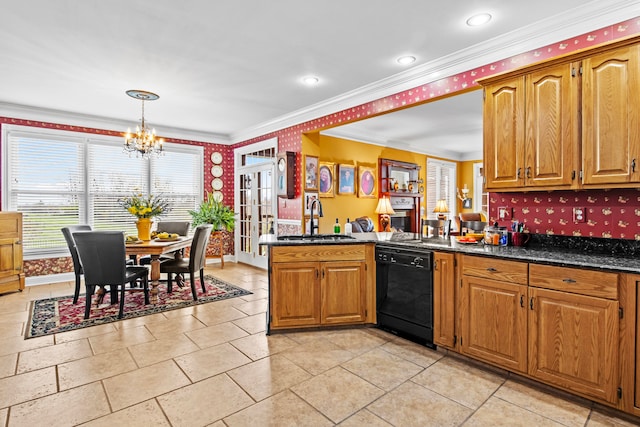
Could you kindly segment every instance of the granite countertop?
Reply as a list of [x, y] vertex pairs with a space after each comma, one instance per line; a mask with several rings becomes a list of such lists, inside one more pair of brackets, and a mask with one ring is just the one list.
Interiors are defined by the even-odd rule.
[[569, 267], [581, 267], [597, 269], [605, 271], [631, 273], [640, 274], [640, 257], [634, 252], [613, 254], [609, 253], [602, 253], [595, 250], [592, 240], [582, 239], [589, 244], [586, 248], [577, 246], [574, 241], [560, 239], [560, 244], [557, 238], [551, 243], [539, 240], [529, 247], [497, 246], [485, 245], [481, 243], [471, 244], [459, 243], [454, 237], [446, 238], [419, 239], [419, 235], [411, 233], [352, 233], [353, 238], [330, 240], [329, 235], [323, 239], [278, 240], [275, 235], [262, 235], [260, 244], [277, 246], [322, 245], [375, 243], [380, 245], [410, 248], [415, 249], [427, 249], [448, 252], [454, 252], [466, 254]]

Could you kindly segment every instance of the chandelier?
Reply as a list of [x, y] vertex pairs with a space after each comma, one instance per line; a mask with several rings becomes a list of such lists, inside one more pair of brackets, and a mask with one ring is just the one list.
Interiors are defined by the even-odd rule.
[[141, 124], [136, 127], [136, 131], [132, 134], [129, 128], [124, 136], [125, 142], [123, 151], [129, 153], [130, 157], [133, 153], [144, 158], [150, 158], [152, 154], [160, 155], [163, 154], [163, 139], [157, 137], [154, 129], [150, 129], [145, 125], [144, 110], [144, 102], [157, 100], [159, 97], [157, 94], [146, 91], [138, 90], [129, 90], [125, 93], [131, 97], [142, 101], [142, 113]]

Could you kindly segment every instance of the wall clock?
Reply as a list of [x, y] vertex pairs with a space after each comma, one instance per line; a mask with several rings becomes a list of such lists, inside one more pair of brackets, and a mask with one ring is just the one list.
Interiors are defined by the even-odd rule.
[[221, 177], [223, 173], [223, 168], [219, 165], [213, 165], [211, 169], [211, 173], [213, 177]]
[[223, 186], [223, 181], [219, 178], [214, 178], [211, 183], [213, 190], [221, 190]]
[[276, 167], [276, 178], [277, 196], [291, 199], [295, 197], [295, 152], [288, 151], [286, 152], [278, 153]]
[[219, 152], [213, 152], [211, 155], [211, 161], [215, 164], [220, 164], [222, 161], [222, 154]]

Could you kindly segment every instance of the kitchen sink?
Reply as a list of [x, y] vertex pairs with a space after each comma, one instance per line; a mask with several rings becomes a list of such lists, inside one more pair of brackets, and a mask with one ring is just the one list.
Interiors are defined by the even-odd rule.
[[347, 235], [333, 234], [315, 234], [313, 235], [305, 234], [303, 235], [286, 235], [278, 236], [278, 240], [281, 241], [333, 241], [350, 240], [355, 238]]

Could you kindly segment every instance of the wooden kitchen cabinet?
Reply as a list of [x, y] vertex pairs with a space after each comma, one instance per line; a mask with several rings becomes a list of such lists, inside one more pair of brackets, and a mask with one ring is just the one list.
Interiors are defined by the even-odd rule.
[[434, 344], [452, 349], [456, 347], [457, 342], [456, 327], [456, 279], [455, 254], [442, 252], [434, 252], [433, 290], [434, 300], [434, 323], [433, 328], [434, 334], [433, 338]]
[[22, 221], [22, 213], [16, 212], [0, 212], [0, 294], [13, 291], [23, 291], [25, 284], [25, 278], [23, 270]]
[[618, 387], [618, 305], [617, 301], [531, 287], [529, 291], [530, 310], [528, 338], [529, 342], [529, 374], [538, 379], [589, 396], [611, 402], [616, 402], [617, 398], [616, 391]]
[[277, 287], [271, 294], [271, 317], [272, 327], [296, 327], [320, 324], [321, 296], [319, 274], [319, 264], [315, 262], [297, 262], [293, 263], [275, 263], [272, 267], [272, 274]]
[[584, 185], [592, 185], [640, 183], [640, 107], [640, 74], [639, 45], [632, 45], [609, 51], [587, 58], [583, 61], [582, 116]]
[[526, 308], [527, 288], [527, 263], [468, 256], [462, 256], [462, 291], [465, 295], [465, 300], [461, 307], [461, 325], [462, 329], [461, 352], [465, 354], [500, 366], [513, 371], [527, 373], [527, 312]]
[[365, 261], [338, 261], [321, 263], [321, 295], [322, 299], [321, 312], [321, 324], [364, 323], [365, 319], [366, 302], [365, 277]]
[[552, 66], [485, 86], [484, 119], [484, 165], [487, 189], [518, 189], [536, 187], [568, 188], [576, 181], [578, 148], [578, 80], [574, 77], [578, 68], [578, 64], [569, 63]]
[[640, 46], [636, 38], [604, 47], [582, 52], [500, 76], [483, 80], [485, 95], [483, 114], [485, 183], [487, 191], [539, 190], [632, 187], [640, 183], [640, 107]]
[[271, 262], [269, 307], [270, 329], [298, 328], [350, 324], [363, 324], [372, 321], [368, 311], [375, 300], [372, 294], [375, 284], [373, 279], [375, 270], [368, 266], [373, 263], [373, 243], [370, 248], [365, 245], [311, 245], [277, 246], [271, 247]]

